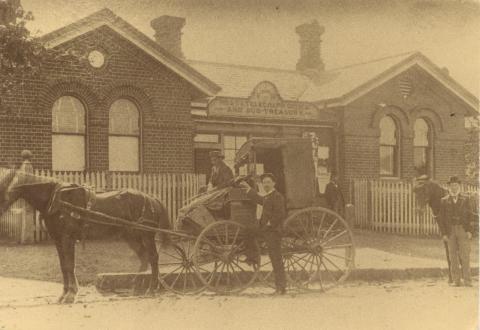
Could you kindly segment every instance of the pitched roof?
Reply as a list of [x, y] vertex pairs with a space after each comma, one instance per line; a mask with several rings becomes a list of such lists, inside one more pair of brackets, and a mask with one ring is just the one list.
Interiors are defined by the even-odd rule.
[[156, 42], [138, 30], [130, 24], [115, 14], [109, 9], [105, 8], [66, 26], [44, 35], [40, 39], [49, 49], [54, 47], [102, 26], [107, 26], [143, 50], [148, 54], [189, 82], [199, 90], [208, 96], [213, 96], [221, 89], [218, 85], [194, 69], [182, 60], [171, 54]]
[[191, 66], [221, 86], [221, 91], [216, 95], [219, 96], [244, 98], [249, 97], [256, 85], [263, 81], [268, 81], [274, 84], [277, 88], [280, 95], [286, 100], [298, 100], [311, 83], [310, 79], [297, 71], [268, 68], [240, 65], [190, 60], [186, 60]]
[[318, 103], [327, 102], [337, 105], [346, 104], [413, 66], [418, 65], [429, 73], [464, 101], [468, 106], [478, 111], [478, 99], [449, 76], [422, 54], [418, 52], [409, 52], [324, 71], [312, 78], [299, 71], [237, 65], [187, 60], [190, 65], [220, 85], [222, 90], [216, 95], [220, 96], [246, 98], [261, 81], [270, 81], [277, 87], [280, 94], [285, 100], [293, 100]]

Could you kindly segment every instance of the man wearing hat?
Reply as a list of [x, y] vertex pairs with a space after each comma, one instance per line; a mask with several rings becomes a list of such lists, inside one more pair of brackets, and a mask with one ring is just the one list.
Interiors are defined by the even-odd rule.
[[448, 186], [449, 194], [442, 199], [439, 217], [439, 225], [444, 241], [448, 242], [451, 266], [452, 278], [455, 286], [461, 286], [460, 263], [462, 269], [464, 284], [466, 286], [471, 286], [470, 261], [470, 240], [472, 236], [472, 231], [470, 219], [471, 215], [469, 210], [467, 197], [460, 194], [460, 180], [455, 175], [449, 179]]
[[239, 184], [243, 187], [247, 189], [247, 195], [258, 204], [263, 206], [260, 222], [260, 235], [264, 238], [272, 265], [274, 275], [276, 290], [276, 294], [286, 294], [286, 282], [284, 266], [281, 251], [281, 228], [286, 215], [285, 201], [283, 195], [275, 189], [276, 179], [274, 175], [270, 173], [266, 173], [260, 176], [263, 187], [266, 193], [265, 196], [261, 196], [244, 181]]
[[234, 176], [232, 170], [227, 166], [223, 160], [224, 158], [220, 151], [215, 150], [210, 152], [209, 154], [212, 166], [211, 177], [210, 175], [209, 183], [210, 189], [219, 188], [223, 188], [227, 186], [232, 180]]

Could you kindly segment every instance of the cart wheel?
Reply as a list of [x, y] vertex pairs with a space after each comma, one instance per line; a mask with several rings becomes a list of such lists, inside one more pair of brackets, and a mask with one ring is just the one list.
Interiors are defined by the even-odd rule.
[[189, 239], [185, 239], [174, 244], [168, 250], [160, 249], [159, 254], [159, 280], [165, 289], [177, 293], [185, 295], [188, 294], [195, 294], [204, 290], [205, 286], [196, 274], [192, 259], [195, 240]]
[[226, 294], [239, 292], [245, 289], [255, 281], [257, 275], [258, 267], [251, 266], [244, 262], [246, 228], [241, 224], [231, 221], [219, 221], [209, 225], [201, 232], [196, 241], [194, 249], [193, 260], [198, 276], [201, 280], [209, 289], [218, 293]]
[[330, 210], [320, 207], [312, 207], [295, 212], [287, 218], [284, 224], [284, 239], [291, 243], [289, 250], [284, 253], [285, 268], [288, 280], [297, 288], [318, 291], [323, 291], [338, 285], [346, 279], [354, 266], [354, 250], [353, 235], [346, 221], [338, 214]]

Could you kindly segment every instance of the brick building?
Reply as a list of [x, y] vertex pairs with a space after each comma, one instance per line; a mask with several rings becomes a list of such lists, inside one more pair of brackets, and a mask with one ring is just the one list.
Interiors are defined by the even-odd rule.
[[33, 163], [36, 168], [60, 170], [107, 170], [156, 172], [193, 171], [192, 142], [194, 123], [190, 114], [190, 105], [193, 100], [213, 96], [220, 88], [181, 60], [166, 51], [157, 43], [108, 10], [103, 10], [88, 17], [42, 37], [47, 46], [68, 50], [81, 50], [85, 58], [69, 57], [43, 65], [39, 78], [23, 81], [22, 88], [17, 88], [12, 95], [3, 95], [0, 111], [0, 165], [19, 164], [21, 150], [30, 149], [33, 154]]
[[[339, 68], [326, 70], [321, 57], [321, 38], [324, 29], [316, 21], [295, 28], [300, 40], [300, 56], [295, 69], [286, 70], [197, 61], [185, 59], [181, 48], [181, 30], [185, 23], [183, 18], [164, 16], [151, 21], [156, 42], [107, 10], [103, 10], [43, 37], [50, 47], [67, 47], [72, 45], [87, 50], [87, 58], [79, 64], [67, 61], [49, 64], [44, 70], [43, 80], [25, 82], [24, 94], [5, 98], [0, 113], [0, 165], [17, 162], [21, 149], [33, 150], [35, 167], [74, 170], [173, 171], [209, 172], [208, 151], [221, 148], [230, 164], [235, 152], [247, 138], [257, 136], [282, 137], [316, 136], [318, 143], [315, 153], [320, 187], [324, 185], [331, 172], [336, 171], [346, 184], [354, 177], [410, 178], [420, 173], [426, 173], [443, 182], [452, 173], [464, 175], [466, 165], [463, 150], [467, 137], [464, 122], [465, 117], [478, 115], [478, 99], [451, 78], [446, 70], [438, 67], [421, 53], [406, 53]], [[64, 159], [58, 156], [67, 153], [71, 156]]]

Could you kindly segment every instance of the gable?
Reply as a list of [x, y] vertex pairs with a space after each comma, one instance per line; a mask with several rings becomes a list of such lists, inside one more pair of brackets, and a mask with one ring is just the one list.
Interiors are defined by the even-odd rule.
[[415, 54], [378, 75], [372, 78], [365, 83], [355, 88], [344, 95], [338, 100], [331, 103], [338, 105], [345, 105], [350, 103], [363, 96], [412, 68], [417, 68], [421, 70], [434, 80], [438, 84], [442, 86], [454, 97], [466, 107], [470, 115], [478, 115], [479, 107], [479, 103], [478, 99], [459, 84], [452, 78], [420, 53]]
[[131, 25], [107, 9], [103, 9], [87, 17], [62, 28], [47, 34], [41, 37], [40, 41], [44, 43], [47, 48], [53, 48], [101, 27], [106, 26], [113, 31], [124, 38], [160, 63], [168, 68], [187, 81], [199, 91], [207, 96], [214, 96], [221, 88], [186, 63], [168, 52], [157, 43], [139, 31]]

